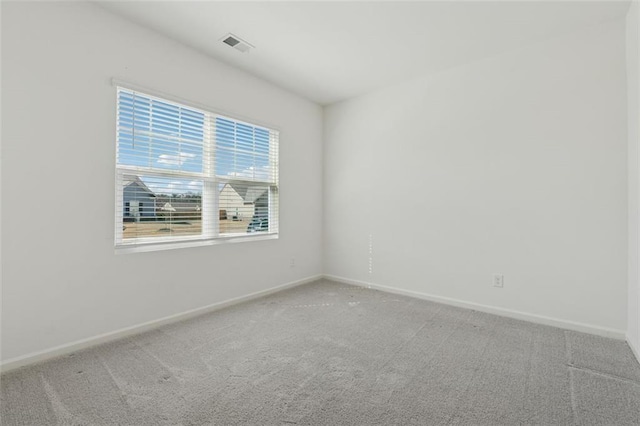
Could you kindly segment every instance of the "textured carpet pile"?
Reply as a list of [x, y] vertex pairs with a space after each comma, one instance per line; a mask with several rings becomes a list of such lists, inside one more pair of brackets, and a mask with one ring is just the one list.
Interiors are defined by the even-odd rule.
[[625, 342], [510, 319], [478, 312], [326, 281], [319, 281], [149, 332], [1, 375], [1, 425], [356, 425], [640, 425], [640, 367]]

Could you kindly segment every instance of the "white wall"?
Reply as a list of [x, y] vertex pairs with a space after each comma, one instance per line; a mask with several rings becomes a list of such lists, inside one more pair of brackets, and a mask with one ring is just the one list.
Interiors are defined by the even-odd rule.
[[640, 254], [639, 250], [640, 214], [639, 206], [640, 176], [639, 162], [640, 114], [639, 102], [640, 88], [638, 82], [640, 75], [640, 36], [639, 32], [640, 10], [635, 0], [629, 9], [626, 20], [627, 73], [628, 131], [628, 202], [629, 206], [628, 215], [629, 236], [628, 279], [628, 305], [627, 340], [640, 358], [640, 293], [639, 266]]
[[[2, 194], [2, 163], [3, 165], [2, 156], [2, 140], [1, 136], [2, 132], [2, 111], [1, 92], [0, 95], [0, 194]], [[2, 293], [2, 281], [3, 277], [2, 266], [2, 244], [0, 243], [0, 331], [2, 330], [2, 314], [1, 316], [2, 309], [1, 305]], [[2, 197], [0, 195], [0, 241], [2, 241]], [[0, 83], [2, 79], [2, 57], [0, 54]], [[2, 19], [2, 2], [0, 2], [0, 24]], [[2, 39], [2, 31], [0, 31], [0, 51], [1, 53]], [[2, 353], [2, 339], [0, 336], [0, 357]]]
[[[318, 106], [117, 17], [90, 3], [3, 3], [2, 18], [2, 208], [2, 276], [2, 359], [6, 360], [284, 284], [321, 273], [322, 169], [322, 110]], [[280, 239], [276, 240], [134, 254], [114, 255], [114, 174], [115, 90], [109, 82], [113, 76], [246, 118], [272, 124], [281, 130]], [[293, 270], [288, 264], [294, 256], [296, 261]]]
[[[626, 328], [627, 236], [625, 28], [623, 19], [413, 81], [325, 108], [324, 182], [325, 272], [343, 278], [569, 322], [621, 336]], [[492, 287], [492, 274], [505, 274], [505, 288]], [[372, 274], [369, 270], [369, 240], [372, 236]]]

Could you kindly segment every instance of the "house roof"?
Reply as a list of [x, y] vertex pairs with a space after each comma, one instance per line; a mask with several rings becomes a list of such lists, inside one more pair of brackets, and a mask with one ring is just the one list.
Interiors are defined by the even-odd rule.
[[245, 203], [255, 203], [257, 199], [264, 195], [268, 188], [266, 187], [261, 187], [249, 186], [248, 184], [228, 183], [228, 184], [234, 191], [240, 195]]
[[129, 175], [125, 174], [122, 179], [123, 185], [124, 189], [125, 188], [133, 184], [135, 184], [142, 189], [147, 192], [150, 196], [155, 197], [156, 197], [155, 193], [148, 188], [140, 178], [139, 176], [135, 175]]

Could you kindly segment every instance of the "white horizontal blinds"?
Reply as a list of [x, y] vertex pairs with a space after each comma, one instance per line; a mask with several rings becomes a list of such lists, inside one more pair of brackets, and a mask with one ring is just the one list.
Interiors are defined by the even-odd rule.
[[204, 112], [119, 87], [117, 101], [117, 165], [118, 171], [117, 212], [122, 219], [116, 221], [116, 235], [120, 236], [120, 243], [141, 243], [166, 239], [199, 238], [212, 234], [213, 225], [209, 220], [203, 228], [202, 211], [207, 198], [203, 190], [206, 179], [205, 170], [209, 170], [205, 146], [210, 138], [207, 116]]
[[278, 233], [277, 197], [278, 175], [278, 133], [272, 130], [223, 117], [217, 116], [215, 120], [215, 163], [216, 177], [219, 182], [219, 235], [265, 233]]
[[134, 244], [170, 240], [201, 239], [261, 233], [278, 233], [278, 132], [123, 88], [117, 88], [116, 244]]
[[151, 170], [173, 172], [187, 172], [193, 174], [203, 174], [203, 154], [205, 137], [208, 137], [208, 130], [205, 126], [206, 113], [124, 89], [118, 89], [118, 165], [131, 167], [140, 170]]
[[216, 117], [216, 175], [222, 179], [235, 178], [251, 181], [258, 181], [268, 183], [277, 183], [277, 151], [270, 148], [277, 143], [276, 138], [272, 137], [272, 131], [222, 117]]

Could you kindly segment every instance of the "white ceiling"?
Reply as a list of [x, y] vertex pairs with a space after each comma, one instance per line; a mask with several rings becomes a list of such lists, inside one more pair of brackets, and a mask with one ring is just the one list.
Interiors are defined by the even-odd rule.
[[[621, 18], [626, 14], [630, 1], [553, 2], [549, 1], [525, 2], [520, 1], [364, 2], [245, 2], [137, 1], [119, 2], [104, 1], [99, 3], [102, 7], [181, 42], [217, 59], [244, 70], [323, 105], [333, 103], [402, 80], [438, 71], [511, 49], [524, 44], [570, 32], [584, 26]], [[257, 47], [249, 53], [242, 53], [222, 43], [219, 39], [231, 32]]]

